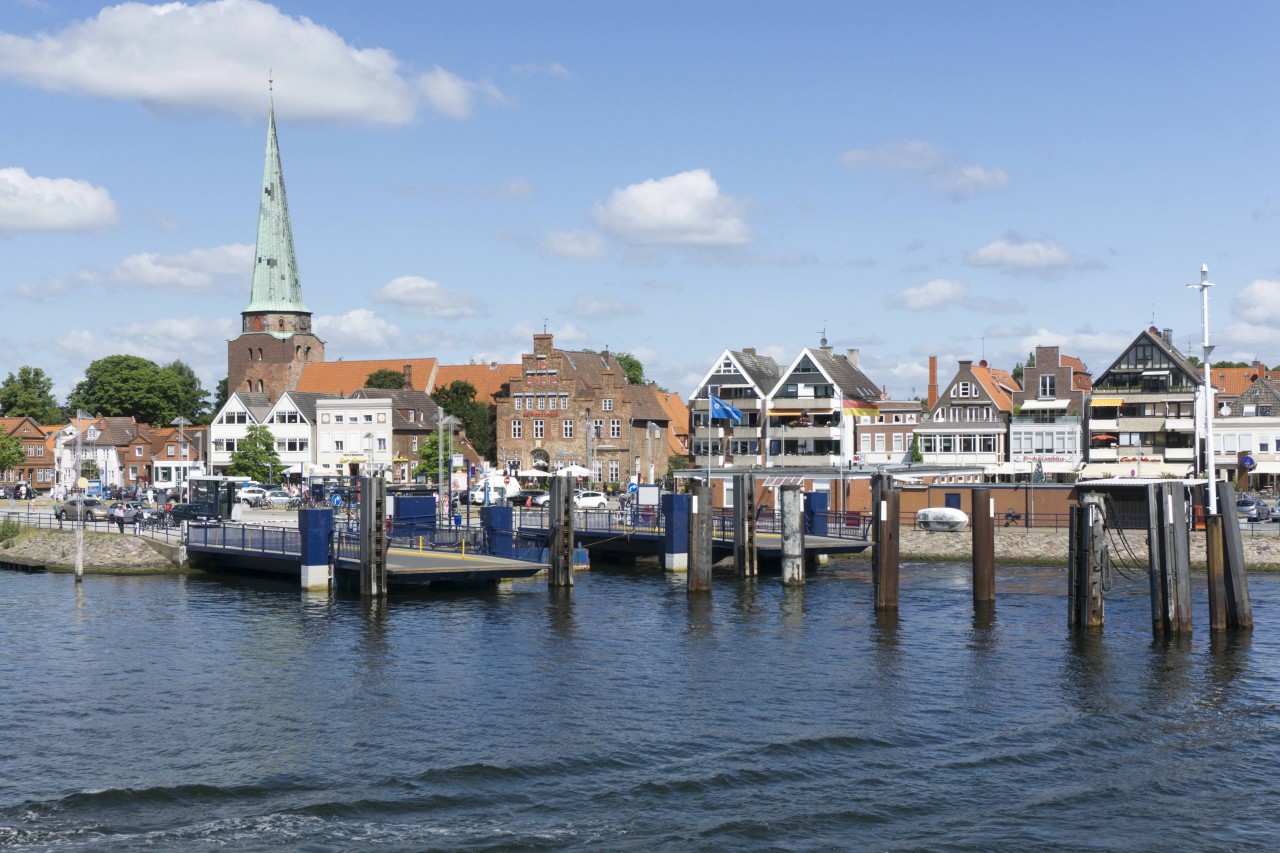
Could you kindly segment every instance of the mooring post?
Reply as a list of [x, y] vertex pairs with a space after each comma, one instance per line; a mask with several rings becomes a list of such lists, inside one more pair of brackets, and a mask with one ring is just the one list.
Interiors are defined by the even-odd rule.
[[689, 537], [689, 564], [687, 580], [687, 589], [689, 594], [707, 592], [711, 591], [712, 557], [712, 532], [711, 489], [710, 484], [694, 479], [691, 483], [691, 503]]
[[975, 605], [987, 604], [995, 601], [995, 574], [994, 541], [995, 526], [994, 511], [994, 501], [989, 488], [977, 488], [972, 490], [972, 584], [973, 600]]
[[785, 485], [778, 489], [781, 530], [781, 559], [782, 579], [784, 586], [796, 586], [803, 585], [805, 581], [804, 512], [804, 495], [800, 485]]
[[1163, 635], [1169, 623], [1167, 608], [1167, 597], [1165, 592], [1164, 547], [1161, 535], [1160, 518], [1160, 493], [1156, 484], [1150, 484], [1146, 487], [1147, 499], [1147, 535], [1149, 566], [1149, 581], [1151, 604], [1151, 615], [1153, 636], [1158, 637]]
[[298, 509], [298, 524], [301, 548], [300, 561], [300, 585], [303, 590], [327, 590], [331, 584], [332, 568], [329, 561], [329, 545], [334, 525], [333, 520], [333, 510], [329, 508], [304, 509]]
[[757, 557], [754, 536], [754, 515], [755, 511], [754, 488], [754, 476], [749, 474], [734, 474], [733, 536], [734, 542], [734, 560], [735, 568], [740, 578], [754, 577], [757, 573]]
[[893, 487], [892, 475], [877, 473], [872, 478], [873, 583], [875, 591], [875, 606], [877, 610], [897, 609], [899, 601], [899, 497]]
[[387, 553], [386, 520], [386, 502], [385, 479], [376, 477], [359, 477], [361, 540], [360, 590], [362, 596], [381, 596], [386, 594], [386, 557]]
[[690, 523], [690, 496], [686, 494], [662, 494], [661, 499], [661, 509], [664, 517], [663, 534], [664, 547], [663, 554], [663, 566], [666, 571], [687, 571], [689, 563]]
[[549, 561], [548, 584], [554, 588], [566, 588], [573, 586], [573, 521], [572, 498], [573, 493], [568, 476], [552, 476], [548, 506]]
[[[1226, 617], [1225, 627], [1233, 629], [1253, 629], [1253, 620], [1239, 524], [1234, 523], [1227, 527], [1224, 523], [1222, 536], [1223, 544], [1223, 580]], [[1218, 487], [1218, 507], [1233, 507], [1235, 503], [1234, 491], [1229, 483], [1219, 482]]]
[[[1153, 505], [1156, 528], [1149, 533], [1149, 557], [1153, 571], [1157, 571], [1160, 579], [1162, 629], [1170, 635], [1190, 634], [1192, 630], [1189, 563], [1189, 532], [1187, 528], [1186, 506], [1181, 483], [1167, 483], [1153, 484], [1149, 491], [1149, 503]], [[1152, 593], [1157, 592], [1153, 580]]]
[[1069, 575], [1069, 626], [1073, 629], [1098, 630], [1103, 627], [1104, 619], [1103, 579], [1102, 570], [1106, 556], [1105, 527], [1105, 514], [1101, 495], [1086, 494], [1082, 497], [1080, 505], [1072, 509], [1071, 568]]

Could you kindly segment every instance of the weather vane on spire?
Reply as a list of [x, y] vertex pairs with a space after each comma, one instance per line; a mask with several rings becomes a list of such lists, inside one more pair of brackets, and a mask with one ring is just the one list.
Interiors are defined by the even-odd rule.
[[273, 69], [269, 69], [268, 83], [269, 85], [269, 92], [273, 92]]

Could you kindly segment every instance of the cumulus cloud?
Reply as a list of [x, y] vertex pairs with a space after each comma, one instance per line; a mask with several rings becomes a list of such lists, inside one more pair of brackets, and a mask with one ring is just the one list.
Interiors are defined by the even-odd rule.
[[434, 69], [418, 77], [418, 86], [428, 102], [441, 115], [459, 120], [469, 118], [473, 113], [476, 100], [480, 98], [499, 105], [507, 105], [509, 101], [496, 86], [486, 81], [468, 81], [436, 65]]
[[[584, 345], [590, 340], [590, 336], [584, 331], [571, 323], [566, 323], [556, 327], [549, 327], [548, 332], [553, 334], [557, 348], [567, 344], [576, 346]], [[541, 327], [535, 328], [527, 323], [517, 323], [510, 326], [502, 333], [507, 340], [519, 346], [530, 347], [534, 334], [539, 334], [543, 331]]]
[[1088, 365], [1098, 365], [1093, 371], [1095, 377], [1117, 358], [1133, 340], [1134, 335], [1114, 332], [1100, 332], [1086, 327], [1075, 331], [1064, 333], [1042, 328], [1023, 337], [1018, 344], [1018, 350], [1022, 353], [1033, 352], [1036, 346], [1059, 346], [1061, 354], [1080, 358]]
[[399, 344], [400, 330], [396, 325], [378, 316], [369, 309], [357, 308], [340, 315], [316, 316], [314, 323], [316, 334], [335, 350], [356, 351], [386, 351]]
[[117, 208], [108, 191], [82, 180], [31, 176], [21, 167], [0, 168], [0, 235], [24, 232], [99, 232], [117, 224]]
[[1232, 305], [1232, 313], [1242, 322], [1258, 325], [1280, 326], [1280, 281], [1257, 279], [1247, 286], [1235, 296]]
[[391, 52], [378, 48], [355, 48], [332, 30], [302, 16], [293, 17], [260, 0], [217, 0], [213, 2], [148, 4], [130, 1], [102, 9], [95, 17], [76, 21], [56, 32], [27, 38], [0, 32], [0, 75], [41, 89], [120, 100], [135, 100], [157, 109], [211, 110], [254, 119], [263, 114], [264, 69], [273, 69], [281, 91], [279, 114], [297, 119], [395, 125], [413, 122], [423, 101], [448, 117], [464, 118], [470, 115], [470, 99], [441, 95], [438, 71], [453, 79], [453, 88], [486, 94], [489, 99], [505, 102], [495, 88], [485, 83], [470, 83], [437, 68], [415, 84]]
[[212, 319], [201, 314], [185, 317], [150, 319], [144, 321], [115, 323], [106, 327], [106, 342], [113, 348], [122, 348], [131, 353], [163, 364], [179, 358], [192, 366], [219, 361], [225, 371], [226, 340], [239, 332], [238, 325], [228, 318]]
[[608, 249], [603, 238], [596, 234], [584, 231], [562, 231], [549, 233], [541, 242], [540, 247], [543, 253], [549, 256], [580, 260], [592, 260], [604, 257]]
[[223, 289], [229, 285], [247, 286], [252, 276], [254, 246], [246, 244], [231, 244], [207, 249], [197, 249], [180, 254], [139, 253], [126, 258], [108, 274], [109, 281], [117, 287], [189, 292], [210, 292]]
[[653, 179], [615, 189], [607, 201], [595, 204], [594, 215], [597, 223], [626, 243], [645, 246], [676, 245], [681, 246], [722, 247], [744, 245], [753, 239], [751, 231], [742, 218], [747, 205], [742, 201], [721, 193], [718, 185], [706, 169], [696, 169], [659, 179]]
[[585, 294], [577, 297], [568, 309], [569, 313], [583, 319], [596, 320], [638, 315], [641, 311], [638, 305], [621, 300]]
[[373, 294], [372, 299], [389, 304], [409, 313], [437, 318], [454, 318], [481, 314], [482, 303], [474, 296], [445, 289], [435, 282], [418, 276], [401, 276], [393, 280]]
[[1101, 267], [1098, 262], [1078, 260], [1071, 251], [1051, 240], [1028, 240], [1014, 234], [994, 241], [967, 255], [965, 260], [970, 266], [982, 268], [994, 268], [1011, 275], [1036, 275], [1047, 278], [1055, 278], [1069, 271]]
[[518, 77], [548, 76], [553, 77], [572, 77], [571, 72], [557, 61], [546, 65], [542, 65], [535, 63], [529, 63], [512, 66], [511, 73]]
[[968, 286], [956, 280], [935, 279], [919, 287], [905, 289], [886, 298], [886, 307], [915, 311], [930, 311], [941, 310], [951, 305], [962, 303], [968, 294]]
[[908, 140], [897, 142], [888, 142], [872, 149], [853, 149], [846, 152], [840, 158], [843, 164], [853, 169], [874, 168], [895, 172], [912, 172], [924, 175], [932, 189], [955, 200], [967, 199], [984, 192], [1002, 189], [1009, 184], [1009, 175], [1004, 169], [957, 163], [944, 151], [921, 140]]

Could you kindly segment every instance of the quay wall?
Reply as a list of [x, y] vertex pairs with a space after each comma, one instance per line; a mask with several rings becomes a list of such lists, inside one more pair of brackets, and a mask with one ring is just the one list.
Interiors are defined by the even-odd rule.
[[[123, 534], [86, 533], [84, 539], [84, 564], [86, 572], [115, 573], [150, 572], [172, 572], [179, 567], [177, 546], [152, 541], [145, 536], [135, 536], [131, 532]], [[6, 547], [0, 544], [0, 555], [19, 557], [41, 563], [51, 570], [74, 570], [76, 549], [74, 530], [28, 530]]]

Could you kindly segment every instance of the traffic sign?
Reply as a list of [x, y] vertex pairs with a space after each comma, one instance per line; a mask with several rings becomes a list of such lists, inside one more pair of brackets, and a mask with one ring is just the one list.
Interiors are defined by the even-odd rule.
[[332, 505], [336, 508], [342, 506], [342, 497], [338, 494], [334, 494], [331, 499]]
[[1248, 455], [1244, 455], [1239, 460], [1240, 466], [1247, 471], [1252, 470], [1256, 467], [1256, 463], [1252, 456]]
[[628, 485], [628, 492], [633, 494], [638, 493], [639, 489], [639, 485], [633, 482]]

